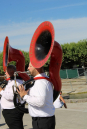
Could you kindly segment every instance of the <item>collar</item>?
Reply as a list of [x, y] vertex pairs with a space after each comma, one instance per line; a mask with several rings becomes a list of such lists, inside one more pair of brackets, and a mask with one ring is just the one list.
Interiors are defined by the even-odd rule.
[[47, 74], [43, 73], [41, 73], [35, 76], [36, 77], [47, 77], [47, 78], [49, 77], [45, 75]]

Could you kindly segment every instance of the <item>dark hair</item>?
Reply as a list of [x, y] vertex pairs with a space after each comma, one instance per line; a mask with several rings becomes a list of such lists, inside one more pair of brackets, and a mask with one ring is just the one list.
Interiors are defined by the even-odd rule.
[[62, 91], [59, 92], [62, 93]]
[[8, 69], [11, 71], [15, 72], [16, 71], [16, 67], [13, 65], [8, 65], [7, 68]]

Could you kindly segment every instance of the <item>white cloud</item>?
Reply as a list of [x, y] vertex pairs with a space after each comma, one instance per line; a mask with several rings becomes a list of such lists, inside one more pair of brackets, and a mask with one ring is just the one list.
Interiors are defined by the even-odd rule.
[[87, 37], [87, 18], [86, 17], [84, 18], [70, 19], [66, 19], [62, 20], [64, 19], [57, 20], [53, 21], [55, 20], [51, 21], [54, 26], [55, 32], [55, 40], [57, 40], [61, 45], [61, 43], [64, 44], [62, 43], [78, 42], [80, 40], [86, 39]]
[[87, 2], [83, 2], [81, 3], [69, 4], [70, 5], [67, 4], [63, 6], [58, 6], [47, 8], [42, 9], [38, 10], [34, 10], [33, 12], [45, 11], [58, 9], [63, 8], [73, 7], [78, 6], [87, 5]]
[[[0, 51], [4, 50], [3, 49], [4, 41], [6, 36], [8, 36], [9, 40], [10, 47], [11, 46], [15, 48], [16, 46], [16, 49], [18, 45], [19, 46], [18, 49], [22, 49], [21, 48], [24, 50], [26, 45], [28, 44], [29, 47], [29, 44], [33, 35], [33, 34], [37, 27], [40, 23], [41, 22], [38, 22], [34, 23], [22, 23], [16, 24], [16, 23], [9, 25], [4, 26], [0, 26]], [[28, 51], [28, 46], [27, 49]]]
[[0, 26], [0, 39], [6, 36], [7, 35], [11, 37], [14, 36], [26, 35], [27, 34], [32, 34], [39, 23], [22, 23], [16, 24], [17, 23], [9, 25], [4, 26]]
[[[17, 24], [15, 23], [10, 25], [4, 26], [0, 26], [0, 51], [3, 51], [3, 47], [5, 38], [7, 36], [9, 37], [9, 41], [10, 45], [14, 48], [19, 49], [26, 51], [29, 51], [30, 42], [35, 31], [38, 26], [41, 22], [40, 21], [35, 23], [34, 22], [32, 23], [21, 23]], [[68, 19], [63, 19], [53, 20], [49, 21], [52, 22], [53, 25], [55, 30], [55, 40], [59, 42], [60, 44], [73, 42], [78, 42], [80, 40], [87, 39], [87, 17], [83, 17], [85, 18]]]

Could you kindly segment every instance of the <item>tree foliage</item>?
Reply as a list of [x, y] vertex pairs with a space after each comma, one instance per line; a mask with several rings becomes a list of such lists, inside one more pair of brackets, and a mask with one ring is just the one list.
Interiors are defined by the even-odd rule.
[[26, 72], [30, 61], [29, 58], [29, 52], [22, 51], [23, 54], [25, 58], [25, 70]]
[[84, 65], [86, 68], [87, 66], [87, 40], [81, 40], [77, 43], [73, 43], [75, 42], [68, 44], [69, 43], [62, 45], [61, 46], [63, 51], [63, 55], [62, 64], [61, 68], [67, 68], [82, 67]]
[[3, 52], [0, 52], [0, 74], [4, 74], [3, 67]]

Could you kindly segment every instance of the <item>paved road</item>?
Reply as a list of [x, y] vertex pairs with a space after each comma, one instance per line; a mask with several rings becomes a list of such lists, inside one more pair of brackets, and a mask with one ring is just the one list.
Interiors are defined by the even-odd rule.
[[[56, 119], [56, 128], [54, 129], [87, 129], [87, 102], [83, 102], [81, 103], [67, 103], [68, 108], [67, 109], [63, 108], [59, 109], [56, 109], [55, 113]], [[24, 129], [32, 129], [32, 125], [31, 116], [30, 118], [29, 114], [25, 114], [23, 119], [24, 123]], [[9, 129], [7, 125], [5, 123], [3, 116], [1, 116], [0, 123], [0, 129]]]

